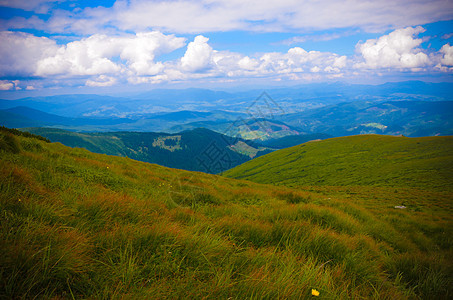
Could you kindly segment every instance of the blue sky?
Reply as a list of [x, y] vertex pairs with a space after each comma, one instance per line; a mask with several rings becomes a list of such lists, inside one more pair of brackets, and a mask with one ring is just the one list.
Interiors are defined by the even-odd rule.
[[347, 1], [283, 0], [276, 1], [250, 0], [158, 1], [150, 0], [85, 1], [65, 0], [0, 0], [0, 92], [21, 95], [46, 93], [81, 92], [103, 93], [136, 91], [167, 87], [199, 87], [225, 89], [237, 87], [290, 86], [315, 82], [340, 81], [354, 83], [376, 83], [407, 80], [452, 81], [453, 63], [453, 1], [438, 0], [430, 1], [411, 0], [389, 1], [351, 0]]

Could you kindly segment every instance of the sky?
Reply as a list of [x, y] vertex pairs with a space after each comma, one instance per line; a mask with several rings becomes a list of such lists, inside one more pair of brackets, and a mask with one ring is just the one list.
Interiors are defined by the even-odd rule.
[[72, 92], [117, 93], [163, 88], [197, 87], [210, 88], [284, 86], [333, 81], [374, 84], [392, 81], [419, 80], [436, 82], [453, 81], [453, 0], [277, 0], [205, 0], [197, 1], [179, 0], [175, 1], [153, 0], [0, 0], [0, 92], [18, 95]]

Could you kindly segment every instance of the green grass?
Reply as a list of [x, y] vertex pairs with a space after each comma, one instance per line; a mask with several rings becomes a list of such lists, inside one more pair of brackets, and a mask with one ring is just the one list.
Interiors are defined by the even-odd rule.
[[[0, 298], [71, 298], [218, 299], [309, 299], [313, 287], [320, 292], [319, 299], [447, 299], [452, 297], [452, 194], [446, 191], [430, 191], [405, 188], [325, 187], [308, 186], [295, 189], [231, 179], [213, 175], [171, 169], [125, 158], [92, 153], [83, 149], [74, 149], [28, 137], [18, 136], [2, 130], [0, 147]], [[408, 201], [406, 210], [395, 210], [393, 204]]]
[[151, 132], [105, 132], [83, 133], [74, 132], [53, 128], [23, 128], [28, 132], [44, 136], [54, 142], [59, 142], [70, 147], [84, 148], [96, 153], [126, 157], [145, 162], [152, 163], [174, 168], [215, 174], [240, 164], [262, 154], [269, 153], [272, 149], [256, 146], [251, 142], [226, 136], [206, 129], [200, 128], [174, 134]]
[[307, 143], [274, 152], [245, 163], [223, 173], [224, 176], [240, 179], [245, 179], [261, 183], [268, 183], [295, 187], [300, 186], [367, 186], [408, 187], [446, 191], [453, 191], [453, 137], [432, 137], [414, 138], [371, 135], [354, 136], [337, 138]]

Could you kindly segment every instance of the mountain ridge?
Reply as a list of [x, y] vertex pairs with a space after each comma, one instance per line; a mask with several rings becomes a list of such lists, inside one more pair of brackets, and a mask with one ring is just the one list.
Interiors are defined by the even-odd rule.
[[246, 140], [230, 137], [207, 129], [201, 128], [171, 134], [159, 132], [129, 132], [125, 131], [117, 132], [79, 133], [50, 128], [26, 128], [25, 131], [43, 136], [54, 142], [60, 142], [67, 146], [74, 147], [81, 147], [97, 153], [123, 156], [142, 161], [181, 169], [211, 173], [218, 173], [260, 155], [267, 153], [273, 150]]

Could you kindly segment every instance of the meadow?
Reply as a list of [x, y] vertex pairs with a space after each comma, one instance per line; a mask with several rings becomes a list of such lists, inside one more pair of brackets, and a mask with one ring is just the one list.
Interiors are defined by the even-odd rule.
[[[33, 299], [37, 298], [72, 299], [82, 298], [117, 299], [123, 298], [170, 299], [306, 299], [315, 297], [321, 299], [449, 299], [453, 296], [452, 221], [453, 204], [452, 189], [443, 188], [452, 183], [440, 175], [431, 177], [407, 174], [409, 181], [421, 180], [419, 184], [386, 185], [346, 182], [325, 184], [273, 185], [173, 169], [120, 157], [92, 153], [84, 149], [68, 147], [2, 128], [0, 136], [0, 299]], [[440, 148], [437, 158], [449, 147]], [[407, 209], [395, 209], [395, 205], [404, 205]], [[319, 291], [319, 296], [312, 296], [313, 290]], [[451, 164], [451, 156], [443, 161]]]

